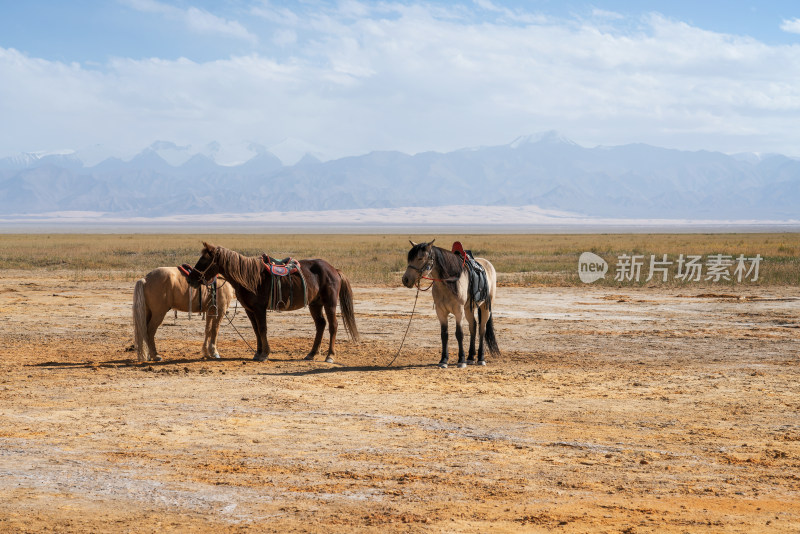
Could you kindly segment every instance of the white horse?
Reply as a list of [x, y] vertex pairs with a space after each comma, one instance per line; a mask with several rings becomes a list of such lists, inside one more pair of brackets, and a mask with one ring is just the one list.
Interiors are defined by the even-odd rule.
[[[496, 273], [494, 267], [488, 260], [481, 258], [474, 258], [485, 270], [488, 283], [488, 298], [479, 302], [473, 302], [469, 289], [469, 274], [465, 256], [432, 245], [434, 241], [427, 243], [417, 243], [410, 241], [412, 247], [408, 254], [408, 266], [402, 278], [403, 285], [409, 288], [419, 287], [422, 279], [432, 280], [432, 293], [437, 316], [441, 327], [442, 356], [438, 366], [446, 369], [448, 362], [448, 318], [451, 313], [455, 317], [455, 334], [459, 350], [458, 367], [463, 368], [469, 362], [485, 366], [484, 347], [485, 341], [491, 355], [495, 356], [500, 354], [493, 326], [491, 304], [496, 292]], [[466, 314], [470, 333], [469, 357], [465, 360], [463, 344], [462, 318]], [[475, 363], [476, 328], [475, 307], [478, 313], [479, 333], [478, 359]]]
[[211, 358], [221, 358], [215, 345], [221, 319], [235, 296], [233, 287], [223, 279], [218, 280], [216, 292], [216, 309], [214, 309], [210, 286], [201, 285], [200, 288], [192, 288], [187, 279], [177, 267], [158, 267], [135, 283], [133, 302], [134, 343], [139, 361], [158, 360], [162, 359], [157, 353], [154, 337], [167, 312], [172, 309], [184, 312], [206, 312], [205, 336], [201, 356]]

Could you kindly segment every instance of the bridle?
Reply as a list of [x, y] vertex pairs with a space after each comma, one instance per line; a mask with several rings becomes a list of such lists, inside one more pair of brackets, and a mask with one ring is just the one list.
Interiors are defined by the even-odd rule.
[[[421, 269], [417, 267], [409, 264], [408, 268], [416, 270], [418, 273], [416, 280], [414, 284], [419, 290], [423, 291], [427, 291], [431, 289], [436, 279], [431, 278], [424, 275], [423, 273], [429, 273], [433, 268], [433, 264], [432, 260], [425, 264]], [[421, 283], [422, 279], [431, 280], [431, 285], [424, 289], [421, 288]]]
[[[427, 259], [424, 265], [420, 268], [417, 267], [409, 263], [406, 267], [419, 272], [415, 284], [420, 291], [427, 291], [431, 289], [436, 281], [445, 283], [458, 281], [459, 277], [453, 277], [445, 279], [437, 278], [432, 278], [422, 273], [429, 273], [433, 270], [434, 264], [434, 259], [430, 249], [426, 252], [427, 256]], [[422, 289], [420, 286], [422, 279], [430, 280], [431, 284], [426, 289]], [[466, 256], [464, 256], [462, 267], [466, 264]]]
[[206, 274], [216, 262], [212, 255], [211, 260], [208, 265], [205, 269], [201, 271], [195, 267], [192, 272], [197, 272], [200, 278], [200, 282], [204, 284], [204, 285], [208, 285], [209, 283], [206, 278]]

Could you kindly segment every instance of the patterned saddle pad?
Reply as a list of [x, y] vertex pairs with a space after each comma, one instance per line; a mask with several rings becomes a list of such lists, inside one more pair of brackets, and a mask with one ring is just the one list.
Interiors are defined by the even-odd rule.
[[280, 260], [275, 259], [264, 253], [262, 256], [262, 262], [267, 270], [272, 274], [276, 276], [288, 276], [299, 271], [299, 263], [291, 257]]

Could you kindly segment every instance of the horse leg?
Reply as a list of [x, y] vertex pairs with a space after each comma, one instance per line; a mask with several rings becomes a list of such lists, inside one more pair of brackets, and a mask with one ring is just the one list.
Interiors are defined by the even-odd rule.
[[478, 358], [477, 365], [485, 365], [485, 355], [484, 351], [485, 345], [485, 337], [486, 327], [490, 314], [490, 313], [485, 304], [478, 307], [478, 320], [480, 324], [479, 331], [479, 335], [480, 339], [479, 343]]
[[267, 342], [266, 344], [266, 310], [263, 310], [263, 319], [261, 316], [262, 314], [260, 310], [255, 311], [245, 310], [251, 322], [252, 327], [256, 336], [257, 344], [256, 351], [252, 360], [259, 361], [265, 361], [268, 357], [270, 350]]
[[256, 341], [257, 345], [256, 351], [254, 355], [255, 360], [261, 353], [262, 345], [258, 327], [256, 319], [254, 313], [249, 310], [245, 309], [246, 314], [251, 323], [252, 328], [256, 337]]
[[462, 320], [463, 308], [461, 311], [457, 310], [454, 314], [455, 320], [455, 335], [458, 346], [458, 368], [464, 368], [467, 366], [465, 353], [464, 349], [463, 338]]
[[329, 303], [325, 307], [325, 312], [328, 323], [330, 340], [329, 341], [329, 347], [327, 357], [325, 361], [328, 363], [333, 363], [334, 349], [335, 342], [338, 328], [338, 324], [336, 314], [336, 303]]
[[322, 312], [322, 306], [318, 304], [313, 305], [309, 305], [309, 310], [315, 323], [316, 333], [313, 345], [310, 352], [305, 358], [305, 360], [312, 360], [318, 354], [326, 322]]
[[155, 312], [149, 311], [148, 316], [147, 327], [146, 342], [149, 354], [151, 360], [156, 361], [161, 361], [163, 358], [157, 354], [154, 338], [157, 330], [161, 324], [166, 314], [167, 310]]
[[442, 353], [441, 358], [439, 364], [438, 364], [440, 368], [447, 368], [449, 359], [448, 354], [447, 346], [448, 342], [448, 327], [447, 322], [440, 324], [441, 333]]
[[205, 358], [219, 359], [220, 357], [216, 347], [216, 340], [220, 324], [220, 317], [218, 312], [216, 318], [209, 311], [207, 312], [204, 346], [203, 344], [202, 355]]
[[257, 361], [263, 361], [267, 360], [269, 355], [271, 352], [268, 339], [267, 322], [267, 310], [265, 306], [264, 308], [256, 311], [255, 314], [259, 322], [259, 328], [261, 337], [262, 357]]
[[477, 332], [475, 316], [474, 312], [471, 308], [469, 312], [470, 313], [466, 313], [467, 318], [470, 337], [469, 351], [468, 354], [467, 363], [471, 364], [475, 362], [476, 348], [476, 330]]
[[438, 365], [441, 368], [447, 368], [449, 359], [448, 352], [448, 317], [449, 313], [443, 310], [443, 306], [436, 308], [437, 315], [440, 323], [441, 336], [442, 350], [441, 359]]

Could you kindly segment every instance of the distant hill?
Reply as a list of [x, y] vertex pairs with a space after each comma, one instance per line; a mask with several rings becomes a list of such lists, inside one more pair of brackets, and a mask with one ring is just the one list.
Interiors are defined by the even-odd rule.
[[155, 143], [128, 161], [108, 159], [86, 167], [77, 154], [21, 155], [0, 160], [0, 215], [27, 214], [61, 211], [103, 211], [121, 215], [154, 216], [186, 214], [408, 207], [433, 207], [447, 205], [518, 206], [531, 205], [599, 217], [781, 220], [800, 218], [800, 161], [780, 155], [759, 156], [751, 154], [732, 156], [714, 152], [670, 150], [641, 144], [588, 148], [580, 146], [554, 132], [522, 137], [506, 145], [464, 149], [446, 153], [427, 152], [414, 155], [386, 151], [322, 162], [311, 154], [286, 167], [274, 154], [258, 146], [251, 158], [237, 165], [220, 165], [212, 158], [219, 147], [212, 144], [206, 154], [186, 154], [173, 144]]

